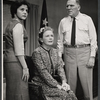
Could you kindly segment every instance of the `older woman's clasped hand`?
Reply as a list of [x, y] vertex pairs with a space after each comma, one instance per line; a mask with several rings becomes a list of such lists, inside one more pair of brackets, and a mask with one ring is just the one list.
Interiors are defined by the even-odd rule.
[[63, 82], [62, 85], [62, 89], [66, 91], [69, 91], [70, 89], [70, 85], [69, 85], [65, 82]]
[[62, 85], [57, 85], [58, 89], [66, 91], [69, 91], [70, 90], [70, 86], [65, 82], [62, 82]]

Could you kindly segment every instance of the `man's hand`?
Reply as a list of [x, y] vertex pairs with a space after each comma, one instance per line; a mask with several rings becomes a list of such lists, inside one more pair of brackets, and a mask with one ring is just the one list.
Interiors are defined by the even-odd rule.
[[87, 67], [89, 68], [93, 68], [93, 67], [95, 63], [95, 57], [90, 57], [89, 62], [88, 60]]

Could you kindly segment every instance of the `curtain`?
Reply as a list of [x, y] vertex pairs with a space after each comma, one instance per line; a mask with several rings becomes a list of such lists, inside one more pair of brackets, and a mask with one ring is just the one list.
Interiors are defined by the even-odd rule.
[[37, 38], [38, 34], [38, 32], [37, 28], [38, 30], [37, 26], [37, 22], [38, 18], [37, 20], [38, 16], [38, 6], [36, 5], [31, 4], [30, 6], [30, 10], [27, 20], [26, 19], [25, 24], [26, 30], [28, 34], [28, 40], [25, 45], [25, 54], [29, 56], [33, 55], [32, 54], [32, 53], [37, 46], [38, 44], [38, 36]]

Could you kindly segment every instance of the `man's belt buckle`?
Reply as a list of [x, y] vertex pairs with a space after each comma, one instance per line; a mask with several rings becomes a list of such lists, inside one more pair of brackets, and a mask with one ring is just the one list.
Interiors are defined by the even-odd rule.
[[80, 48], [82, 46], [78, 45], [73, 46], [76, 48]]
[[74, 45], [75, 48], [79, 48], [83, 46], [80, 45]]

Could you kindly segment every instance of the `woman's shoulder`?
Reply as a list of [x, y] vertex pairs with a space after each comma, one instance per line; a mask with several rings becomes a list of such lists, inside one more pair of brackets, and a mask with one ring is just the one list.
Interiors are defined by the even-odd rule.
[[57, 49], [56, 48], [52, 48], [52, 51], [57, 53]]
[[16, 25], [17, 24], [21, 24], [21, 22], [17, 20], [12, 19], [11, 22], [11, 24]]
[[40, 46], [36, 48], [33, 52], [34, 53], [39, 53], [41, 51], [41, 47]]
[[8, 23], [7, 28], [9, 28], [12, 30], [18, 23], [18, 25], [22, 25], [19, 21], [15, 20], [12, 19], [12, 20]]
[[18, 30], [23, 29], [23, 25], [20, 23], [19, 23], [15, 24], [15, 26], [13, 28]]

